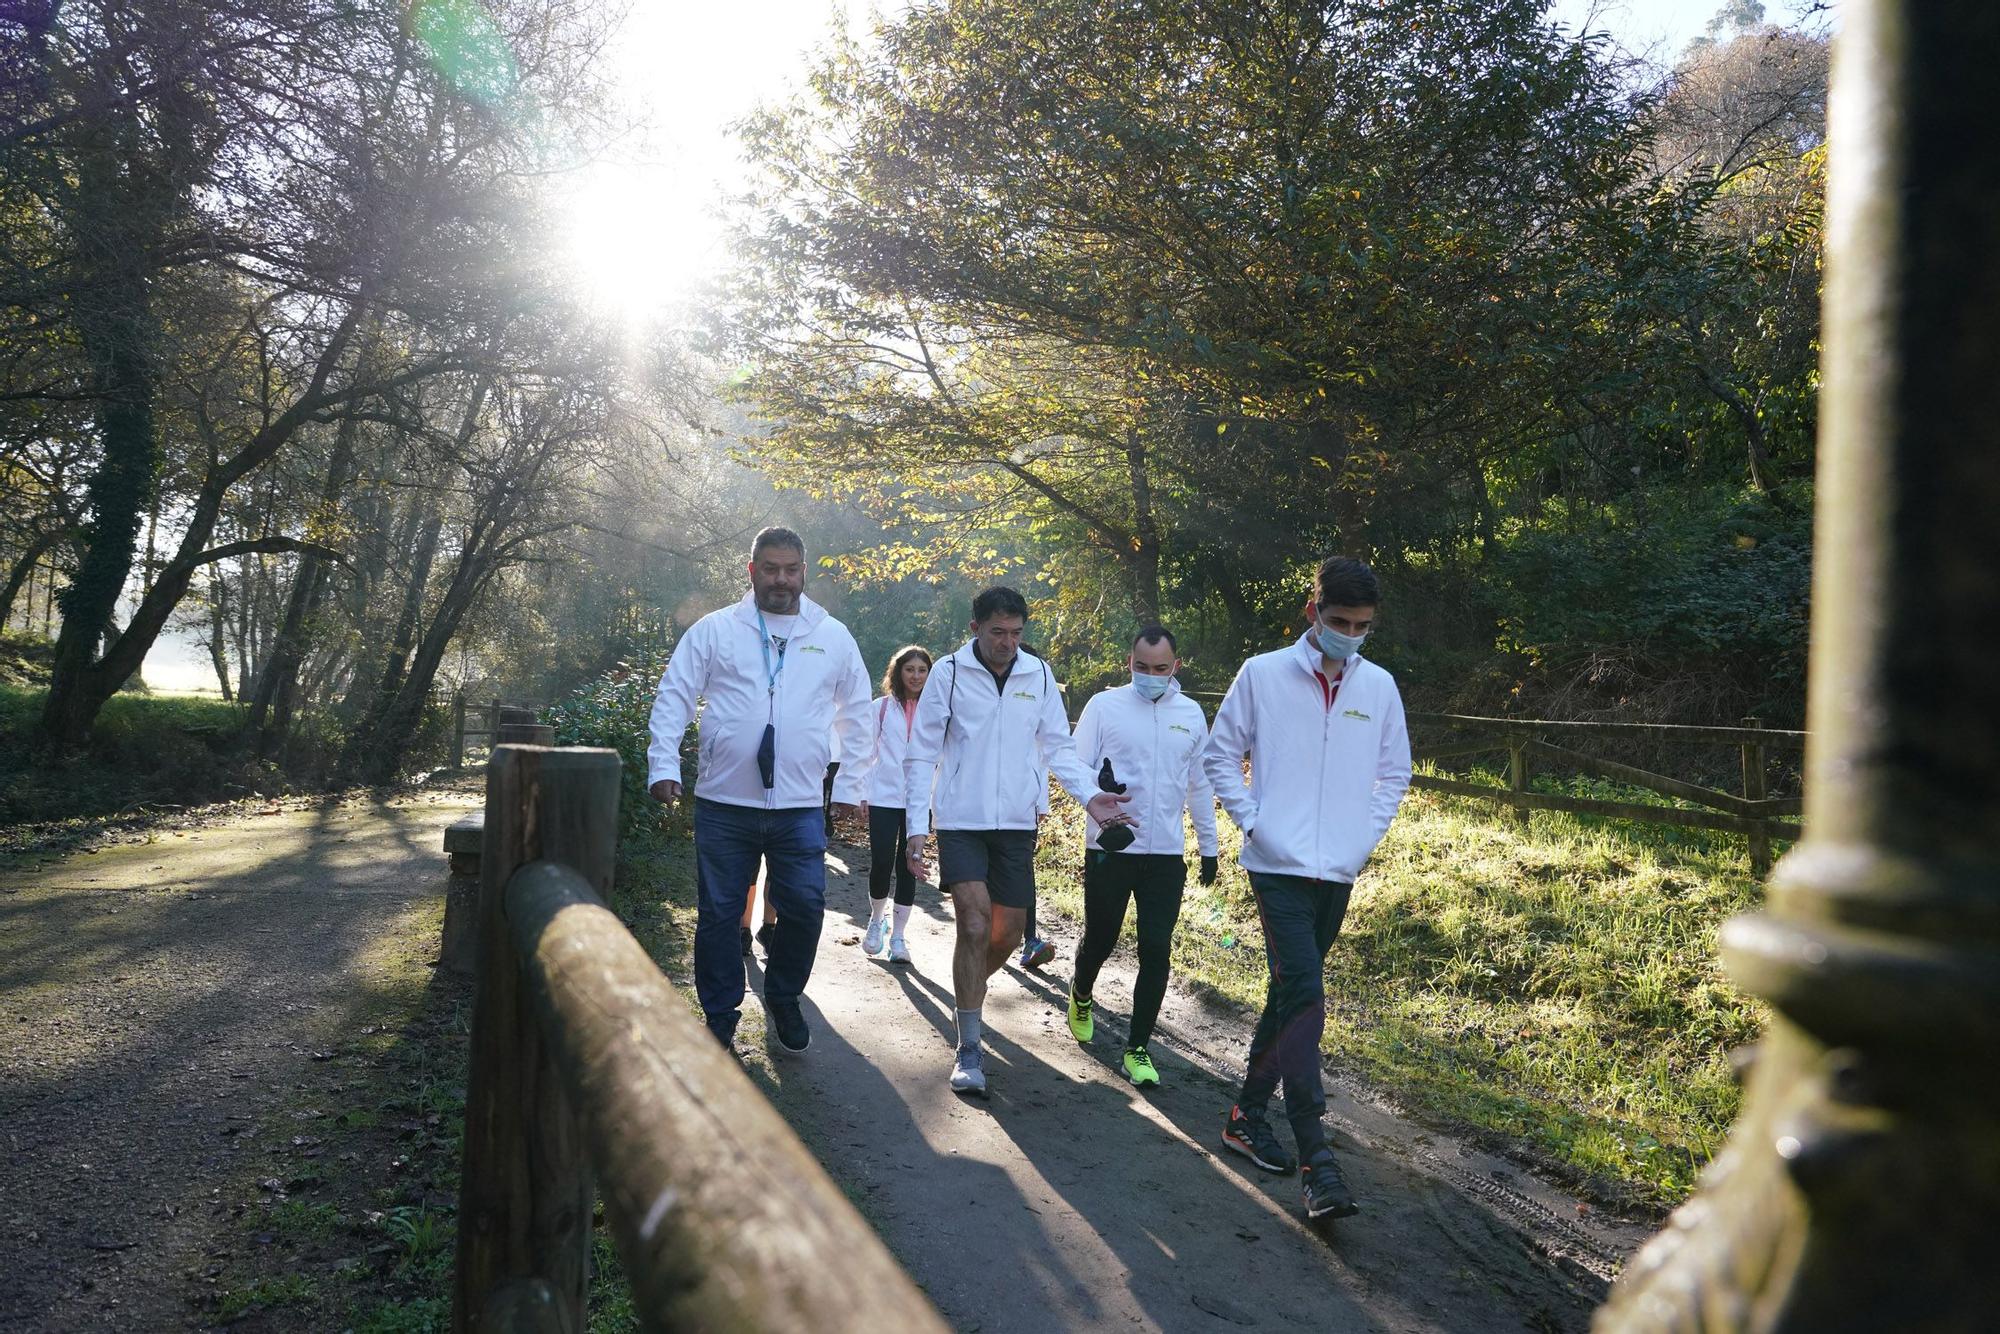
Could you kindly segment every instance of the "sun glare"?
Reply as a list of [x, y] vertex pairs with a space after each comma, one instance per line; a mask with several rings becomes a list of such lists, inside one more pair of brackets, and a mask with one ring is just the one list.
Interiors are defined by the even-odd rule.
[[673, 172], [664, 167], [602, 164], [589, 168], [564, 204], [568, 259], [585, 298], [628, 321], [639, 322], [656, 315], [698, 283], [716, 241], [698, 199], [677, 188]]

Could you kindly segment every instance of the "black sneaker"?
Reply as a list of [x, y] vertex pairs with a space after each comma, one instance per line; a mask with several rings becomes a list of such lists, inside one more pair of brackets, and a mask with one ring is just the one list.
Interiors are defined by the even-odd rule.
[[1284, 1149], [1272, 1131], [1263, 1112], [1246, 1113], [1239, 1107], [1233, 1106], [1223, 1136], [1224, 1147], [1250, 1158], [1260, 1169], [1281, 1175], [1288, 1175], [1296, 1169], [1296, 1162]]
[[741, 955], [746, 958], [752, 957], [753, 935], [749, 928], [743, 926], [740, 930]]
[[1360, 1211], [1330, 1150], [1322, 1149], [1305, 1165], [1302, 1175], [1302, 1199], [1308, 1219], [1343, 1218], [1355, 1215]]
[[779, 1043], [786, 1051], [793, 1053], [805, 1052], [810, 1044], [810, 1030], [796, 1001], [780, 1001], [767, 1004], [768, 1019]]
[[738, 1020], [735, 1014], [716, 1016], [705, 1016], [705, 1025], [724, 1049], [734, 1053], [733, 1043]]
[[767, 960], [770, 954], [772, 938], [774, 934], [775, 923], [767, 922], [760, 926], [755, 935], [754, 940], [764, 948]]

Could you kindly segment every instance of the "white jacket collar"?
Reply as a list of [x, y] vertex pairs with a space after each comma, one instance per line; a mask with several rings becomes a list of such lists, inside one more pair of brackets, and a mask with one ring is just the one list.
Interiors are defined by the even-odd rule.
[[[1323, 671], [1324, 656], [1315, 644], [1311, 642], [1310, 631], [1302, 633], [1295, 646], [1299, 660], [1309, 672], [1319, 673]], [[1351, 680], [1362, 661], [1362, 655], [1357, 651], [1344, 664], [1341, 674], [1342, 681]]]
[[[827, 619], [828, 612], [808, 596], [801, 594], [798, 616], [800, 620], [798, 634], [803, 635], [811, 632]], [[746, 592], [736, 605], [736, 618], [755, 628], [758, 620], [758, 609], [755, 604], [753, 592]]]

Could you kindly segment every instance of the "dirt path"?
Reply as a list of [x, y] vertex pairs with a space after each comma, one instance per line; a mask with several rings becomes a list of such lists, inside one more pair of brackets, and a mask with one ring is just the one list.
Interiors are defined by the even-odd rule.
[[331, 802], [172, 831], [39, 868], [0, 873], [0, 1252], [0, 1327], [9, 1330], [162, 1329], [209, 1325], [195, 1303], [242, 1239], [228, 1229], [232, 1183], [266, 1176], [314, 1153], [307, 1113], [287, 1110], [303, 1095], [338, 1095], [342, 1076], [333, 1049], [373, 1012], [402, 1010], [425, 977], [412, 915], [434, 918], [444, 877], [439, 831], [477, 798], [451, 795]]
[[[1341, 1091], [1333, 1097], [1331, 1125], [1364, 1214], [1318, 1231], [1299, 1220], [1296, 1179], [1272, 1179], [1220, 1150], [1219, 1131], [1232, 1094], [1221, 1073], [1240, 1068], [1246, 1025], [1175, 992], [1154, 1045], [1164, 1087], [1141, 1097], [1116, 1069], [1133, 961], [1115, 957], [1099, 985], [1098, 1040], [1086, 1050], [1069, 1036], [1060, 1007], [1068, 950], [1044, 979], [1010, 967], [996, 978], [986, 1009], [992, 1099], [983, 1105], [962, 1100], [945, 1087], [954, 1012], [948, 979], [952, 921], [933, 890], [922, 890], [910, 937], [916, 966], [905, 970], [864, 959], [857, 942], [868, 911], [862, 877], [830, 874], [829, 916], [809, 997], [814, 1043], [803, 1057], [752, 1057], [778, 1103], [956, 1328], [991, 1333], [1063, 1330], [1555, 1331], [1583, 1329], [1613, 1267], [1643, 1237], [1642, 1229], [1582, 1215], [1571, 1201], [1506, 1164], [1424, 1132]], [[835, 861], [865, 854], [837, 847]]]

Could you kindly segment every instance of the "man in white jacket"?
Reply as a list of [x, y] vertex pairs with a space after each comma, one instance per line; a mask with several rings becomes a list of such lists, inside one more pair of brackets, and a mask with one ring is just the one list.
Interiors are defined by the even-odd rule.
[[867, 713], [872, 686], [850, 631], [804, 594], [805, 554], [802, 539], [789, 529], [773, 527], [755, 536], [749, 566], [751, 590], [739, 603], [701, 617], [681, 638], [662, 677], [650, 721], [649, 788], [654, 799], [671, 804], [683, 795], [680, 742], [702, 699], [694, 822], [698, 905], [694, 958], [697, 993], [709, 1027], [726, 1047], [732, 1043], [745, 990], [745, 971], [737, 928], [761, 857], [766, 867], [766, 893], [778, 916], [767, 950], [765, 992], [767, 1016], [781, 1047], [804, 1052], [811, 1036], [799, 1004], [816, 956], [824, 911], [826, 842], [822, 785], [830, 759], [840, 761], [832, 792], [834, 808], [860, 814], [870, 758]]
[[1056, 678], [1042, 659], [1019, 653], [1027, 606], [1017, 590], [1000, 587], [985, 590], [973, 601], [972, 639], [934, 669], [919, 702], [904, 754], [909, 865], [920, 875], [924, 848], [932, 828], [938, 832], [940, 881], [952, 895], [958, 934], [952, 969], [959, 1035], [950, 1082], [954, 1091], [985, 1095], [981, 1048], [981, 1023], [987, 980], [1021, 940], [1025, 913], [1032, 900], [1038, 799], [1046, 789], [1043, 766], [1100, 822], [1121, 822], [1122, 797], [1097, 792], [1094, 777], [1077, 757]]
[[1121, 784], [1144, 831], [1128, 843], [1106, 839], [1095, 821], [1086, 822], [1084, 857], [1085, 929], [1070, 990], [1067, 1021], [1077, 1041], [1088, 1043], [1094, 1035], [1093, 983], [1120, 936], [1128, 903], [1136, 900], [1139, 971], [1133, 988], [1130, 1029], [1122, 1063], [1127, 1079], [1139, 1088], [1160, 1083], [1147, 1045], [1167, 987], [1172, 935], [1179, 915], [1186, 878], [1184, 812], [1193, 820], [1204, 886], [1216, 882], [1219, 851], [1214, 796], [1200, 758], [1209, 733], [1201, 707], [1181, 693], [1176, 677], [1181, 665], [1174, 636], [1165, 627], [1150, 624], [1135, 636], [1128, 659], [1131, 683], [1100, 691], [1086, 703], [1073, 734], [1079, 757], [1105, 781]]
[[1306, 614], [1309, 627], [1296, 643], [1245, 662], [1217, 713], [1203, 761], [1217, 797], [1243, 833], [1240, 861], [1248, 875], [1263, 925], [1269, 971], [1267, 1000], [1250, 1047], [1247, 1075], [1224, 1132], [1225, 1145], [1272, 1172], [1289, 1173], [1295, 1165], [1269, 1127], [1265, 1109], [1280, 1081], [1303, 1175], [1302, 1187], [1308, 1217], [1347, 1216], [1358, 1211], [1324, 1136], [1320, 1044], [1324, 1023], [1324, 961], [1342, 923], [1354, 880], [1387, 830], [1409, 785], [1411, 759], [1401, 698], [1390, 673], [1358, 656], [1380, 600], [1377, 578], [1362, 561], [1333, 556], [1321, 566]]

